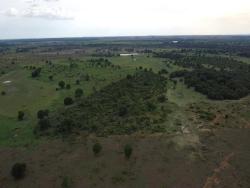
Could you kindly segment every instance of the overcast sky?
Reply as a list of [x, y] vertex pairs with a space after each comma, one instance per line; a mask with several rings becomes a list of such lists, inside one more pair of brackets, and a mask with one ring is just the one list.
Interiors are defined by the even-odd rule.
[[0, 0], [0, 39], [23, 38], [66, 37], [101, 36], [116, 36], [139, 35], [172, 35], [215, 34], [250, 34], [250, 0]]

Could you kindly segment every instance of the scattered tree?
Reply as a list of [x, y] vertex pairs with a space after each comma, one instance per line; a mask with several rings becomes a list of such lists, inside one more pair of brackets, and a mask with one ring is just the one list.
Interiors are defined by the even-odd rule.
[[61, 89], [63, 89], [65, 86], [65, 82], [64, 81], [60, 81], [58, 84]]
[[1, 93], [2, 96], [6, 95], [6, 93], [7, 92], [3, 91]]
[[72, 98], [70, 97], [66, 97], [64, 100], [64, 105], [67, 105], [65, 106], [73, 104], [74, 102]]
[[11, 175], [17, 180], [22, 179], [25, 175], [26, 168], [26, 164], [24, 163], [15, 163], [12, 168], [11, 171]]
[[79, 88], [75, 90], [75, 96], [76, 98], [80, 98], [83, 94], [83, 90]]
[[23, 111], [19, 111], [18, 114], [18, 120], [21, 121], [24, 119], [24, 112]]
[[93, 146], [93, 148], [92, 148], [95, 155], [99, 154], [102, 149], [102, 148], [101, 144], [97, 143], [96, 142]]
[[129, 159], [131, 155], [133, 150], [131, 146], [132, 145], [126, 144], [128, 145], [125, 145], [124, 149], [124, 153], [126, 158]]
[[40, 76], [41, 70], [41, 68], [39, 68], [35, 69], [32, 73], [32, 77], [34, 78]]

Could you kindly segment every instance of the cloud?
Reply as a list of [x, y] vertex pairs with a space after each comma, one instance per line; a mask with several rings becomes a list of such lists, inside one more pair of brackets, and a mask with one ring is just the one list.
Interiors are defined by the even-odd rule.
[[0, 12], [4, 15], [12, 17], [18, 16], [19, 15], [19, 11], [15, 8], [11, 8], [5, 11]]
[[30, 7], [26, 10], [23, 12], [21, 16], [25, 17], [34, 18], [39, 18], [55, 20], [70, 20], [74, 19], [74, 17], [62, 9], [60, 8], [55, 8], [43, 7], [37, 6], [33, 6], [31, 7]]
[[58, 6], [51, 6], [47, 3], [55, 2], [59, 2], [61, 0], [24, 0], [28, 6], [21, 11], [15, 8], [10, 8], [5, 11], [0, 12], [2, 14], [9, 17], [19, 17], [34, 18], [38, 18], [50, 20], [73, 20], [74, 18], [74, 16], [70, 13], [63, 9]]

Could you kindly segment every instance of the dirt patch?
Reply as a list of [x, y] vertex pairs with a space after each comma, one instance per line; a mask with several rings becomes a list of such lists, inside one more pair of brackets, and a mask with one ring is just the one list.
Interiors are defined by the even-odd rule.
[[213, 185], [218, 185], [220, 182], [219, 174], [229, 166], [230, 166], [229, 162], [232, 158], [234, 155], [234, 153], [230, 153], [232, 154], [227, 155], [219, 165], [218, 167], [214, 169], [214, 172], [212, 176], [207, 178], [205, 185], [204, 184], [203, 188], [212, 188], [215, 186]]
[[[75, 188], [90, 187], [105, 187], [109, 188], [114, 187], [169, 187], [180, 188], [187, 187], [198, 188], [202, 187], [206, 188], [219, 187], [239, 187], [248, 188], [250, 184], [248, 176], [250, 167], [248, 160], [249, 156], [250, 130], [236, 129], [222, 129], [217, 131], [213, 131], [213, 135], [209, 137], [201, 135], [199, 137], [192, 135], [175, 135], [170, 136], [166, 134], [147, 135], [113, 136], [105, 138], [101, 138], [92, 136], [86, 137], [82, 135], [64, 141], [60, 140], [51, 140], [35, 148], [18, 149], [12, 148], [0, 148], [0, 187], [9, 188], [16, 187], [23, 188], [32, 187], [61, 188], [63, 182], [70, 182], [70, 186]], [[10, 174], [10, 169], [15, 162], [25, 162], [27, 165], [27, 172], [25, 178], [19, 181], [14, 181]], [[126, 143], [133, 145], [133, 153], [129, 160], [124, 157], [123, 148]], [[92, 149], [93, 144], [98, 141], [101, 144], [103, 149], [98, 156], [94, 155]]]

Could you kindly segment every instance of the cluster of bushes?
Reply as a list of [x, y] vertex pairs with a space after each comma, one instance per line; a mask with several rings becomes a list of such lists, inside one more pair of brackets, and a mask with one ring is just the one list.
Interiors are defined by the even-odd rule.
[[[86, 98], [83, 98], [73, 105], [68, 107], [63, 110], [59, 111], [54, 115], [50, 119], [53, 131], [56, 134], [67, 133], [65, 132], [71, 133], [71, 130], [85, 130], [89, 132], [94, 132], [101, 135], [104, 134], [129, 134], [139, 130], [149, 130], [153, 129], [150, 125], [150, 113], [154, 113], [157, 109], [157, 103], [163, 103], [166, 99], [164, 95], [162, 94], [166, 92], [166, 79], [163, 77], [150, 71], [139, 71], [133, 75], [129, 75], [125, 78], [117, 82], [115, 82], [94, 93]], [[75, 91], [75, 97], [78, 98], [82, 96], [83, 92], [80, 88]], [[67, 97], [67, 101], [63, 101], [69, 105], [73, 103], [73, 99]]]
[[109, 67], [116, 68], [120, 68], [120, 66], [115, 66], [112, 62], [107, 59], [103, 58], [98, 58], [96, 59], [89, 59], [88, 61], [90, 66], [95, 67], [99, 67], [104, 68]]

